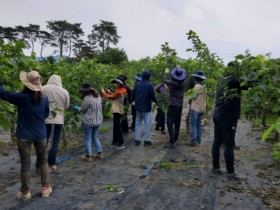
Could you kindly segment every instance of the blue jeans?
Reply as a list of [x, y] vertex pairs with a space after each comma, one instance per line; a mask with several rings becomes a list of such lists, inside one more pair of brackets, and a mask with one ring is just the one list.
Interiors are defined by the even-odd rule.
[[144, 121], [144, 125], [145, 127], [144, 131], [145, 135], [144, 134], [145, 141], [150, 141], [150, 137], [151, 121], [151, 112], [144, 112], [136, 111], [136, 116], [135, 133], [135, 139], [136, 141], [140, 141], [141, 139], [141, 134], [140, 136], [142, 121]]
[[203, 114], [204, 113], [199, 113], [193, 110], [191, 110], [190, 113], [190, 118], [191, 134], [191, 140], [194, 142], [199, 141], [199, 142], [201, 141], [202, 133], [202, 129], [201, 122]]
[[91, 143], [93, 139], [95, 147], [97, 153], [102, 152], [103, 150], [100, 142], [98, 136], [98, 132], [99, 126], [93, 127], [88, 126], [85, 124], [83, 124], [84, 133], [84, 137], [85, 147], [86, 155], [92, 155], [92, 145]]

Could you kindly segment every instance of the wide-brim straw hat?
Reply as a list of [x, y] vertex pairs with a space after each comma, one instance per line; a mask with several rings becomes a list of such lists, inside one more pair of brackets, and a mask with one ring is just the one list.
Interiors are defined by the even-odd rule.
[[27, 72], [21, 71], [20, 75], [20, 79], [23, 84], [30, 89], [34, 91], [41, 91], [42, 89], [41, 81], [41, 77], [39, 73], [37, 71], [31, 70], [33, 71]]

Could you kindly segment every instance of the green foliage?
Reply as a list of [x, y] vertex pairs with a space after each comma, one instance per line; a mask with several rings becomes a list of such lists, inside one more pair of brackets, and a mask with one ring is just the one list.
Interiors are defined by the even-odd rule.
[[107, 191], [108, 192], [113, 192], [117, 191], [118, 188], [119, 187], [113, 184], [109, 184], [104, 186], [103, 185], [103, 189]]
[[279, 163], [280, 163], [280, 142], [279, 142], [275, 144], [273, 148], [272, 155], [273, 158]]
[[274, 130], [279, 133], [280, 133], [280, 116], [275, 123], [271, 125], [270, 126], [263, 134], [262, 139], [263, 141], [267, 139], [268, 137], [272, 132]]
[[118, 65], [124, 62], [128, 61], [128, 58], [125, 51], [117, 48], [113, 48], [97, 55], [96, 57], [98, 62], [102, 63], [103, 64], [109, 64]]

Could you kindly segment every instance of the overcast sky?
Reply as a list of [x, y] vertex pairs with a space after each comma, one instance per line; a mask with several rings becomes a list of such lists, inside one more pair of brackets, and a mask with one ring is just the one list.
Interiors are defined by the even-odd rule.
[[279, 25], [280, 21], [280, 0], [46, 0], [0, 0], [1, 5], [0, 10], [0, 26], [9, 26], [35, 24], [41, 25], [41, 29], [46, 30], [46, 21], [53, 20], [66, 20], [71, 23], [82, 23], [82, 28], [86, 35], [90, 33], [94, 24], [99, 24], [101, 20], [111, 21], [117, 26], [119, 34], [121, 38], [117, 47], [124, 49], [130, 59], [140, 59], [148, 56], [152, 57], [161, 52], [161, 46], [164, 42], [168, 42], [170, 47], [176, 50], [180, 58], [188, 58], [192, 55], [184, 50], [192, 46], [191, 42], [187, 40], [186, 33], [190, 30], [195, 31], [199, 36], [202, 42], [206, 43], [211, 52], [215, 53], [225, 61], [225, 63], [232, 59], [235, 55], [244, 53], [247, 48], [253, 55], [271, 53], [273, 58], [280, 58], [280, 29]]

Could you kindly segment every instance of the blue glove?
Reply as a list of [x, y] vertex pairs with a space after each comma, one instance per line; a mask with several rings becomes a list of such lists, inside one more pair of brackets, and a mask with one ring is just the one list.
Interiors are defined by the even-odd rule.
[[79, 110], [80, 108], [80, 107], [76, 105], [73, 107], [75, 110]]

